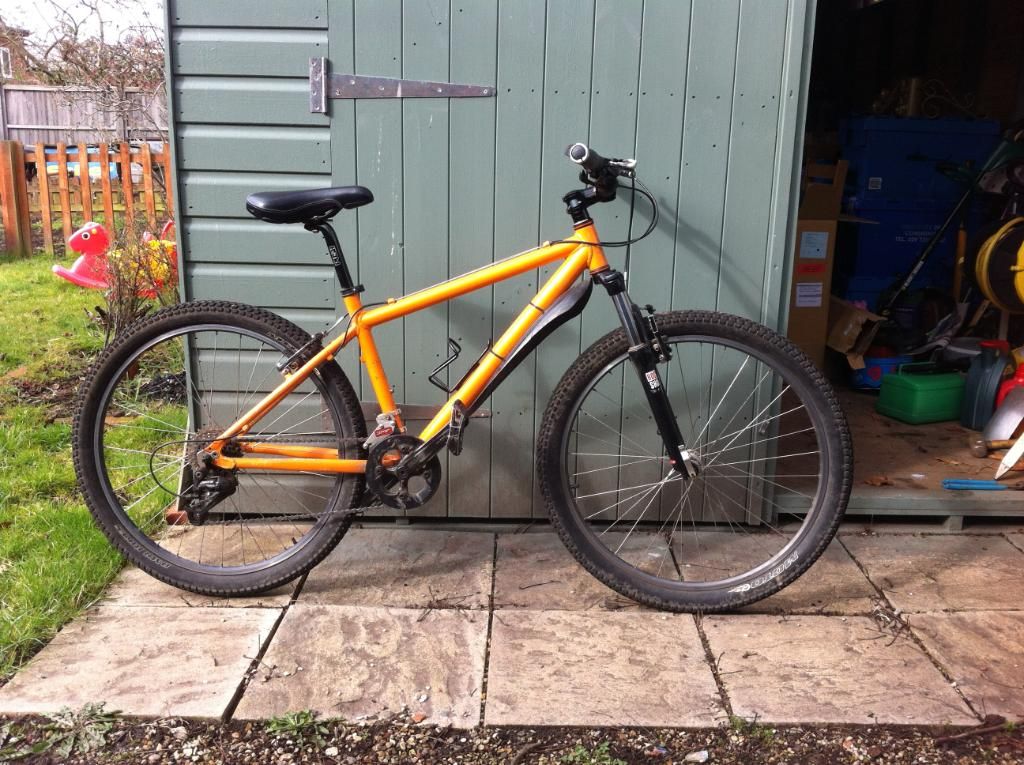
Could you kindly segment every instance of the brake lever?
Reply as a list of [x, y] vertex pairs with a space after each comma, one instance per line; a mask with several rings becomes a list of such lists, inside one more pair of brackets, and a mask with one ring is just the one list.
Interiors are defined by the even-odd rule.
[[635, 177], [635, 169], [638, 162], [634, 159], [614, 159], [608, 161], [608, 166], [615, 170], [617, 175], [629, 178]]

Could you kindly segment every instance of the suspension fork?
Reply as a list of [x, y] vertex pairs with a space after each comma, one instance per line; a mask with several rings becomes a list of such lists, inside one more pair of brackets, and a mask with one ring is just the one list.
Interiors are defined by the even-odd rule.
[[638, 376], [670, 462], [677, 473], [686, 478], [695, 478], [700, 467], [688, 452], [657, 366], [662, 353], [661, 342], [626, 292], [624, 278], [621, 272], [610, 268], [593, 274], [593, 278], [606, 289], [611, 298], [629, 342], [628, 354]]

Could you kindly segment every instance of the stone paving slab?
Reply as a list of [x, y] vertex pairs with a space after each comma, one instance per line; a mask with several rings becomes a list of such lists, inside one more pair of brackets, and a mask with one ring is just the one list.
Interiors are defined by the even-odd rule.
[[834, 541], [808, 571], [793, 583], [778, 593], [743, 609], [747, 613], [837, 614], [842, 615], [869, 614], [877, 597], [876, 591], [855, 562], [841, 545]]
[[202, 608], [187, 611], [165, 608], [125, 608], [100, 606], [72, 622], [0, 691], [0, 714], [50, 713], [64, 707], [78, 708], [87, 703], [106, 702], [106, 708], [135, 716], [170, 716], [200, 718], [221, 718], [281, 611], [274, 609]]
[[[551, 533], [499, 534], [495, 578], [495, 607], [567, 610], [643, 608], [606, 587], [589, 574], [569, 553], [556, 535]], [[834, 542], [806, 575], [780, 593], [743, 609], [752, 613], [815, 613], [866, 614], [871, 612], [875, 590], [842, 546]], [[749, 566], [776, 552], [776, 547], [767, 552], [759, 546], [757, 538], [729, 532], [700, 532], [681, 535], [682, 549], [674, 549], [677, 559], [684, 562], [683, 575], [705, 569], [728, 572], [742, 563]], [[641, 567], [652, 572], [673, 563], [666, 547], [660, 540], [657, 548], [652, 548], [648, 539], [631, 539], [625, 549]]]
[[233, 718], [238, 719], [260, 719], [309, 708], [324, 716], [352, 719], [385, 718], [407, 707], [412, 712], [426, 715], [424, 723], [471, 728], [479, 723], [488, 619], [487, 612], [468, 610], [421, 610], [352, 606], [306, 605], [297, 603], [288, 610], [257, 672], [249, 684]]
[[417, 529], [379, 529], [354, 529], [348, 532], [334, 551], [310, 573], [299, 596], [300, 602], [310, 605], [358, 605], [403, 608], [486, 608], [490, 598], [495, 536], [489, 533], [453, 532]]
[[913, 616], [910, 621], [911, 627], [932, 654], [958, 684], [961, 690], [980, 714], [1000, 714], [1010, 719], [1024, 717], [1024, 655], [1021, 644], [1024, 637], [1024, 612], [963, 612], [948, 614], [922, 614]]
[[255, 521], [251, 522], [203, 525], [198, 527], [188, 526], [170, 528], [160, 541], [161, 546], [186, 559], [207, 565], [242, 565], [268, 559], [289, 548], [309, 530], [310, 525], [306, 523], [270, 523]]
[[134, 566], [125, 569], [112, 584], [104, 596], [104, 605], [119, 606], [153, 606], [186, 608], [191, 607], [280, 608], [288, 603], [296, 587], [294, 582], [260, 595], [249, 597], [223, 598], [206, 596], [182, 590], [157, 580]]
[[486, 725], [554, 726], [558, 725], [691, 727], [716, 725], [725, 714], [692, 617], [649, 612], [556, 611], [502, 610], [494, 612], [488, 679]]
[[[774, 595], [742, 609], [746, 613], [802, 613], [869, 614], [877, 594], [874, 589], [844, 548], [837, 542], [833, 542], [807, 572], [793, 584]], [[678, 543], [674, 543], [673, 550], [681, 566], [684, 578], [703, 579], [730, 575], [757, 565], [778, 552], [784, 544], [771, 535], [746, 535], [734, 532], [699, 532], [680, 534]]]
[[951, 535], [947, 536], [841, 535], [841, 541], [857, 561], [863, 565], [868, 575], [896, 607], [906, 612], [957, 610], [1009, 610], [1024, 609], [1024, 587], [1020, 586], [1021, 572], [1024, 568], [1024, 554], [1001, 536]]
[[[503, 534], [498, 536], [495, 575], [494, 608], [524, 608], [540, 610], [583, 610], [599, 608], [647, 610], [602, 584], [581, 566], [569, 552], [555, 533]], [[631, 535], [621, 553], [626, 559], [644, 569], [653, 572], [673, 564], [665, 542], [655, 535]], [[625, 534], [608, 535], [621, 540]]]
[[719, 673], [736, 715], [770, 724], [821, 723], [878, 724], [976, 724], [978, 720], [926, 655], [906, 636], [893, 641], [889, 633], [880, 633], [870, 617], [797, 616], [786, 618], [753, 615], [705, 616], [703, 623], [713, 656], [719, 657]]

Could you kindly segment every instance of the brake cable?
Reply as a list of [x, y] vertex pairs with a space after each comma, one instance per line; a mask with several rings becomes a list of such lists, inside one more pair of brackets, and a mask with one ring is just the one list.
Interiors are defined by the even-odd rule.
[[[626, 247], [626, 254], [624, 271], [628, 287], [629, 265], [632, 245], [641, 241], [649, 236], [656, 227], [660, 217], [659, 207], [655, 198], [649, 188], [632, 173], [630, 177], [632, 182], [629, 187], [616, 181], [617, 188], [629, 191], [631, 195], [627, 239], [620, 241], [600, 241], [592, 243], [593, 245], [610, 248]], [[635, 239], [632, 235], [632, 230], [636, 199], [637, 194], [644, 196], [650, 203], [653, 213], [651, 220], [646, 230]], [[580, 244], [580, 240], [555, 240], [547, 244]]]

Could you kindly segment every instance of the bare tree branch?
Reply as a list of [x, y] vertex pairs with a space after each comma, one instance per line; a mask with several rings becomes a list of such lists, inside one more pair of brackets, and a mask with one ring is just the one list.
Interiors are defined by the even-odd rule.
[[[110, 130], [126, 140], [129, 126], [144, 120], [147, 132], [163, 134], [167, 128], [153, 116], [152, 99], [162, 92], [164, 84], [164, 31], [152, 23], [147, 6], [140, 0], [38, 0], [45, 16], [53, 20], [50, 29], [36, 39], [16, 37], [0, 28], [0, 43], [14, 43], [22, 53], [29, 72], [44, 83], [60, 87], [69, 101], [93, 104], [97, 111], [113, 119], [116, 125]], [[111, 19], [132, 20], [130, 24], [115, 24]]]

